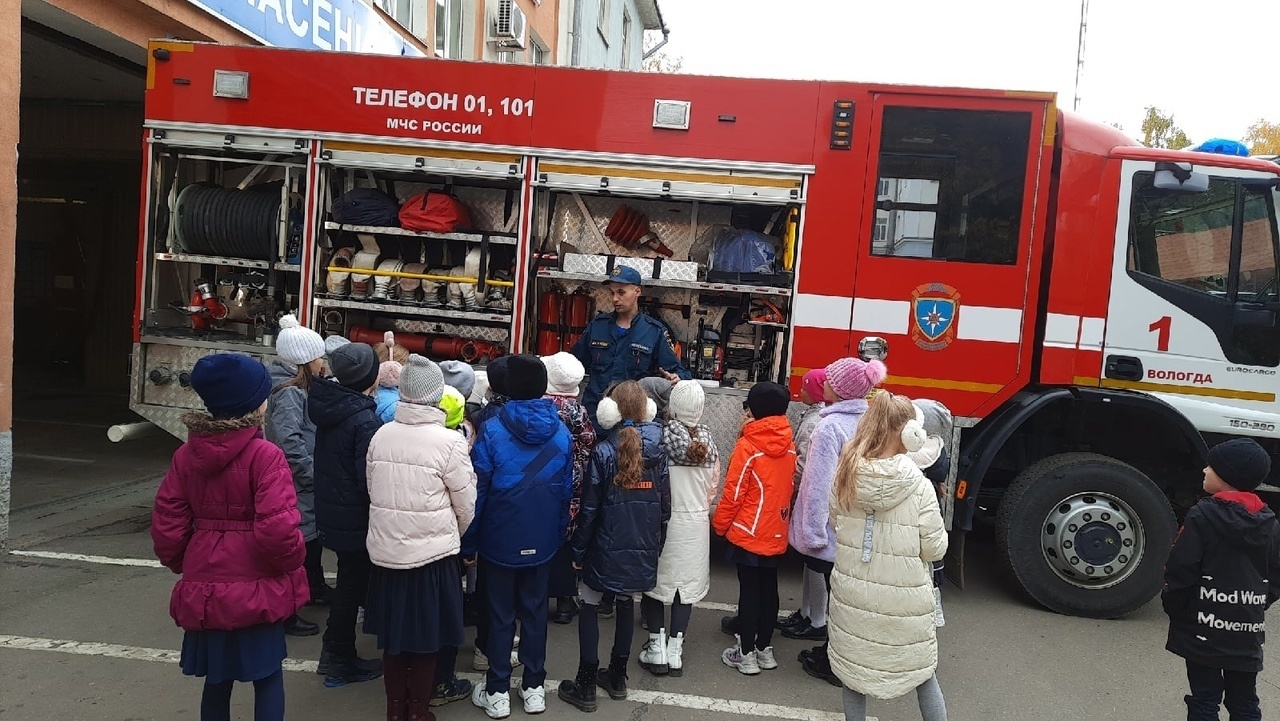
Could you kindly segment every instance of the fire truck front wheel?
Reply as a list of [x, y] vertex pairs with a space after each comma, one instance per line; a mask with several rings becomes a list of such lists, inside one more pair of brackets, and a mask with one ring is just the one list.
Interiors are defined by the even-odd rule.
[[1023, 470], [1004, 493], [997, 518], [998, 540], [1002, 556], [1023, 589], [1037, 602], [1061, 614], [1112, 619], [1129, 613], [1148, 603], [1161, 589], [1164, 563], [1177, 527], [1167, 496], [1144, 474], [1126, 463], [1093, 453], [1066, 453], [1044, 459]]

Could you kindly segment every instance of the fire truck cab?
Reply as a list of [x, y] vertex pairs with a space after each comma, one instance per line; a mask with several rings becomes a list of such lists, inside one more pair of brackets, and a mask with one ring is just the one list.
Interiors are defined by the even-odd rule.
[[[1052, 94], [822, 82], [707, 78], [157, 42], [149, 65], [132, 404], [139, 414], [181, 437], [180, 414], [201, 405], [185, 380], [193, 361], [210, 352], [241, 351], [271, 361], [275, 320], [286, 311], [325, 334], [378, 344], [386, 330], [417, 353], [483, 364], [502, 353], [567, 350], [591, 316], [610, 307], [594, 293], [613, 267], [631, 264], [645, 279], [645, 311], [664, 325], [679, 356], [707, 390], [706, 418], [723, 450], [732, 447], [746, 389], [763, 380], [782, 382], [797, 392], [802, 374], [851, 353], [886, 360], [892, 392], [939, 400], [956, 416], [943, 507], [956, 541], [948, 568], [963, 583], [965, 534], [978, 523], [994, 524], [1001, 556], [1030, 597], [1055, 611], [1104, 617], [1126, 614], [1155, 596], [1178, 513], [1196, 499], [1207, 445], [1224, 436], [1252, 435], [1278, 453], [1277, 165], [1244, 158], [1140, 148], [1117, 131], [1058, 111]], [[391, 200], [393, 215], [374, 224], [345, 216], [357, 190]], [[411, 217], [433, 196], [450, 198], [452, 223], [426, 230]], [[636, 364], [647, 363], [655, 348], [633, 347]]]

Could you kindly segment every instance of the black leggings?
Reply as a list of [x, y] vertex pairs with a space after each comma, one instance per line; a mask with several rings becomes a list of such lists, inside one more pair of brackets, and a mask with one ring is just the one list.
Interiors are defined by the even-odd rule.
[[665, 608], [661, 602], [646, 595], [641, 600], [641, 613], [651, 633], [657, 633], [659, 629], [666, 628], [669, 636], [673, 637], [686, 632], [691, 618], [692, 604], [682, 603], [678, 589], [674, 597], [671, 609], [671, 622], [669, 627], [664, 624]]
[[[254, 721], [283, 721], [285, 714], [285, 700], [283, 672], [279, 670], [265, 678], [254, 681]], [[231, 717], [230, 704], [234, 681], [227, 681], [217, 684], [206, 682], [202, 693], [200, 716], [201, 721], [229, 721]]]
[[740, 587], [738, 628], [742, 652], [747, 653], [758, 650], [770, 647], [779, 606], [779, 598], [776, 567], [761, 567], [738, 564], [737, 568]]
[[[599, 667], [599, 621], [597, 605], [584, 603], [578, 616], [580, 655], [580, 664], [587, 666]], [[634, 602], [630, 595], [616, 597], [614, 602], [616, 611], [614, 642], [612, 652], [612, 658], [629, 658], [634, 632]]]

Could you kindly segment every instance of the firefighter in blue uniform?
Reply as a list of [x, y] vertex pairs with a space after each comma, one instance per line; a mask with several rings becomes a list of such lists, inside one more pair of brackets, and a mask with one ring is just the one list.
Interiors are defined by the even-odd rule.
[[692, 377], [676, 354], [672, 340], [663, 325], [639, 311], [639, 302], [642, 291], [642, 279], [637, 269], [617, 265], [603, 283], [611, 292], [614, 313], [600, 313], [588, 326], [571, 351], [583, 364], [590, 376], [582, 401], [590, 414], [591, 422], [596, 423], [596, 409], [606, 390], [614, 383], [660, 375], [673, 383]]

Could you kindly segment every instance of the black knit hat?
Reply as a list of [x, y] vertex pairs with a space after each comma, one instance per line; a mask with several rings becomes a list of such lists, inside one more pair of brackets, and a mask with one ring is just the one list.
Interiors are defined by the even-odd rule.
[[1236, 438], [1216, 445], [1208, 453], [1208, 464], [1219, 477], [1230, 486], [1241, 491], [1252, 491], [1266, 481], [1271, 471], [1271, 459], [1268, 453], [1254, 440], [1247, 438]]
[[372, 347], [364, 343], [350, 343], [334, 351], [329, 357], [329, 366], [336, 380], [345, 387], [360, 392], [364, 392], [376, 385], [379, 368], [377, 357]]
[[507, 391], [505, 395], [514, 400], [530, 400], [540, 398], [547, 393], [548, 377], [546, 367], [538, 356], [525, 354], [511, 356], [507, 363], [505, 381]]
[[748, 391], [747, 406], [753, 417], [757, 420], [773, 416], [782, 416], [786, 414], [790, 401], [790, 394], [786, 388], [778, 384], [770, 382], [762, 382], [755, 385]]
[[506, 381], [508, 364], [510, 356], [502, 356], [488, 363], [485, 369], [490, 390], [495, 394], [503, 396], [507, 396], [507, 385]]

